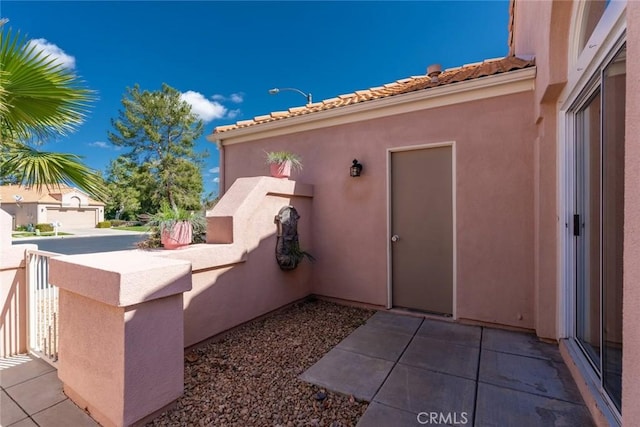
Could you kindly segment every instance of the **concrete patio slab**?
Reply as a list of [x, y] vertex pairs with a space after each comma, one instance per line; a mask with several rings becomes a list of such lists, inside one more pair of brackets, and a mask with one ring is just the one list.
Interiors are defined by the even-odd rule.
[[417, 418], [416, 414], [395, 408], [376, 402], [372, 402], [368, 407], [365, 413], [360, 419], [356, 426], [357, 427], [378, 427], [401, 426], [418, 426]]
[[5, 389], [14, 401], [30, 415], [34, 414], [52, 406], [68, 398], [62, 393], [62, 384], [57, 376], [57, 371], [53, 371]]
[[47, 426], [38, 426], [32, 419], [28, 418], [26, 418], [14, 424], [12, 424], [8, 427], [49, 427]]
[[468, 346], [464, 346], [440, 340], [415, 336], [402, 356], [399, 363], [433, 371], [443, 373], [464, 377], [475, 381], [477, 375], [480, 349]]
[[562, 361], [557, 345], [550, 344], [542, 342], [535, 336], [531, 334], [496, 329], [484, 328], [482, 340], [482, 347], [490, 350], [544, 359], [550, 359], [558, 361]]
[[561, 426], [570, 427], [577, 426], [584, 427], [595, 426], [585, 406], [495, 386], [493, 385], [480, 383], [478, 389], [475, 424], [479, 426], [525, 426], [536, 427]]
[[348, 395], [352, 395], [357, 399], [371, 401], [393, 367], [393, 362], [343, 350], [334, 348], [309, 369], [302, 374], [299, 378], [305, 381]]
[[364, 355], [396, 362], [411, 340], [413, 336], [386, 329], [380, 327], [374, 323], [367, 323], [357, 329], [335, 347], [339, 349], [359, 353]]
[[4, 391], [0, 391], [0, 426], [8, 426], [15, 423], [19, 421], [27, 418], [29, 416], [7, 395]]
[[416, 333], [416, 335], [423, 337], [442, 340], [455, 344], [475, 347], [479, 347], [482, 329], [476, 326], [462, 325], [449, 322], [427, 319], [426, 318]]
[[50, 427], [67, 427], [71, 426], [76, 427], [94, 427], [98, 424], [92, 419], [76, 405], [68, 399], [35, 414], [32, 417], [38, 425]]
[[421, 412], [457, 413], [459, 419], [463, 413], [471, 421], [474, 408], [475, 390], [475, 381], [421, 369], [409, 366], [397, 364], [375, 397], [373, 401], [407, 411], [417, 415]]
[[[6, 363], [8, 365], [0, 370], [0, 387], [7, 388], [47, 373], [55, 371], [53, 367], [47, 363], [39, 359], [31, 358], [22, 355], [21, 357], [9, 358]], [[15, 360], [15, 364], [9, 363]]]
[[413, 336], [418, 329], [423, 321], [423, 319], [419, 318], [381, 311], [378, 311], [370, 318], [366, 322], [367, 325], [372, 325], [395, 332], [406, 334]]
[[478, 381], [482, 382], [544, 396], [581, 404], [583, 401], [567, 367], [562, 363], [549, 360], [504, 353], [483, 349], [481, 356], [479, 375]]

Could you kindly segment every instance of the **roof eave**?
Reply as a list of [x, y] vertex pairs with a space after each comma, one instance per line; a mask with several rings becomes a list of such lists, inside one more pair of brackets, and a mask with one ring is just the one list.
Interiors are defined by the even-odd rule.
[[[419, 104], [416, 109], [426, 109], [512, 93], [516, 93], [532, 89], [536, 73], [536, 66], [526, 68], [475, 79], [387, 97], [335, 108], [253, 125], [207, 135], [207, 140], [222, 145], [227, 145], [317, 128], [332, 126], [339, 124], [364, 120], [381, 116], [399, 114], [406, 111], [403, 107]], [[504, 89], [488, 91], [488, 89]]]

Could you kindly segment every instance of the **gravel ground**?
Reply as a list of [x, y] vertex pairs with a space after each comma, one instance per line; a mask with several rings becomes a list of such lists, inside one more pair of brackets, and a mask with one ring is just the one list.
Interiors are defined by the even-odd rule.
[[147, 426], [315, 426], [338, 427], [354, 426], [367, 408], [367, 403], [355, 401], [352, 397], [340, 395], [301, 381], [297, 377], [372, 315], [373, 311], [320, 301], [311, 301], [297, 304], [265, 319], [252, 322], [231, 332], [220, 341], [206, 345], [191, 351], [185, 355], [185, 391], [174, 409], [166, 412], [151, 422]]

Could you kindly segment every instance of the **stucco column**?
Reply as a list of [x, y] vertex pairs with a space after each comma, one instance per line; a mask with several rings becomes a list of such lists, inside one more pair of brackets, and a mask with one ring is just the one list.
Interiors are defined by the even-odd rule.
[[187, 261], [156, 257], [133, 251], [125, 251], [84, 255], [62, 256], [50, 260], [50, 282], [59, 288], [59, 316], [60, 322], [58, 375], [68, 396], [103, 426], [130, 426], [153, 416], [172, 403], [182, 394], [184, 385], [183, 362], [183, 292], [191, 290], [191, 264]]

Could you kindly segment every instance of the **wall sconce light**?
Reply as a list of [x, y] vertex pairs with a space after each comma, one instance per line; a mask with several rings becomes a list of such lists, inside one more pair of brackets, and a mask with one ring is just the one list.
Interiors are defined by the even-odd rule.
[[361, 174], [363, 168], [362, 164], [359, 163], [357, 159], [354, 159], [353, 162], [352, 166], [350, 168], [350, 176], [353, 177], [359, 177]]

